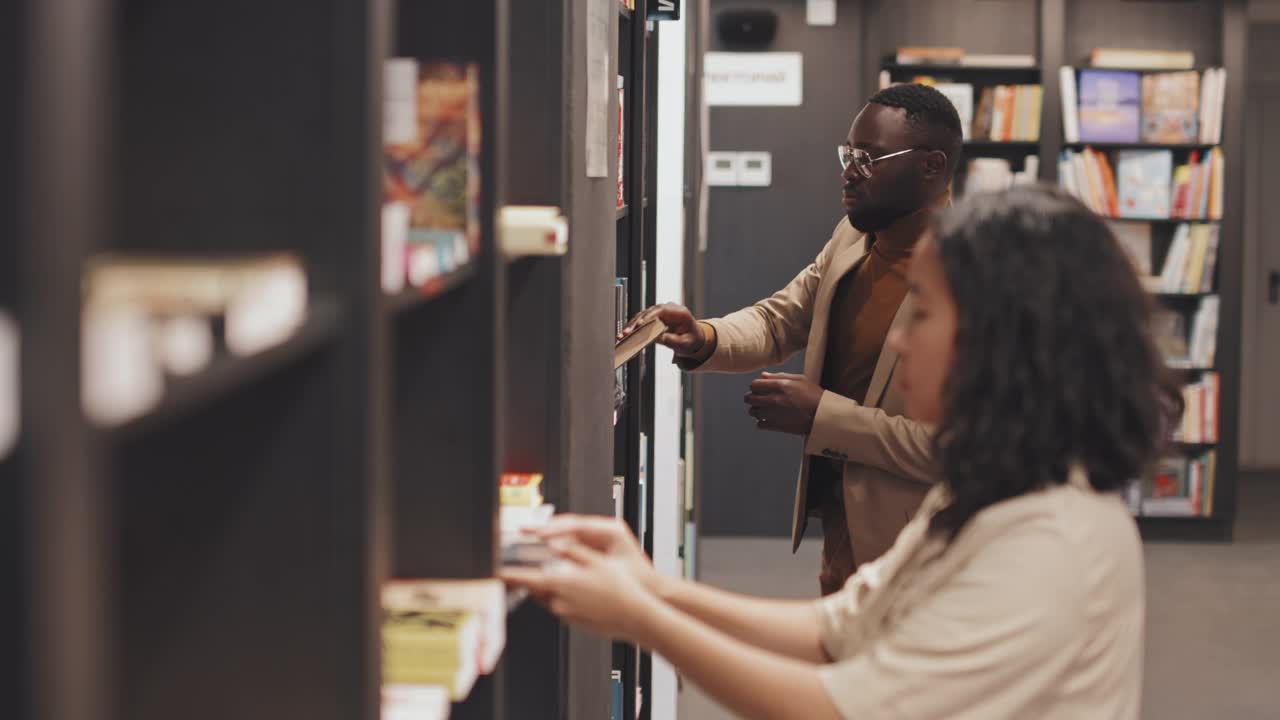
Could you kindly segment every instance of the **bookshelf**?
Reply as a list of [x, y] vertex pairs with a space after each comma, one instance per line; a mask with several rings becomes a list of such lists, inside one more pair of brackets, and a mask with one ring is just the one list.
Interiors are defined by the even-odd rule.
[[[22, 339], [21, 432], [15, 451], [0, 455], [0, 583], [21, 593], [0, 593], [9, 668], [0, 684], [0, 716], [114, 719], [276, 717], [379, 718], [381, 586], [389, 578], [491, 578], [500, 561], [497, 479], [502, 472], [542, 472], [547, 499], [561, 511], [609, 513], [614, 439], [623, 439], [633, 518], [638, 516], [639, 438], [647, 384], [636, 361], [618, 435], [606, 428], [610, 323], [605, 276], [640, 277], [652, 207], [644, 201], [645, 135], [629, 136], [626, 164], [634, 214], [612, 208], [616, 184], [582, 173], [582, 114], [564, 106], [585, 86], [585, 70], [565, 59], [583, 36], [571, 31], [582, 2], [527, 3], [493, 0], [455, 4], [376, 0], [319, 8], [238, 0], [212, 5], [135, 2], [66, 4], [21, 0], [0, 7], [0, 87], [18, 100], [0, 111], [0, 228], [16, 242], [0, 243], [0, 311], [16, 317]], [[102, 253], [159, 253], [180, 258], [280, 250], [295, 254], [306, 271], [307, 317], [284, 342], [246, 356], [217, 355], [195, 375], [166, 378], [160, 402], [136, 418], [105, 428], [87, 421], [81, 402], [81, 265]], [[475, 64], [480, 128], [477, 246], [468, 261], [418, 287], [387, 293], [382, 287], [384, 61], [397, 56]], [[539, 607], [511, 594], [505, 660], [451, 709], [462, 720], [596, 718], [608, 704], [612, 644], [566, 628]], [[508, 203], [560, 206], [579, 238], [618, 233], [616, 244], [584, 242], [565, 257], [508, 258], [498, 251], [497, 209]], [[644, 9], [607, 16], [628, 43], [629, 127], [644, 128], [654, 106], [647, 100]], [[638, 281], [631, 287], [633, 308], [644, 300]]]
[[[1180, 226], [1212, 226], [1219, 235], [1218, 257], [1210, 289], [1198, 292], [1153, 292], [1156, 304], [1191, 319], [1202, 302], [1214, 295], [1220, 302], [1213, 366], [1178, 369], [1187, 382], [1195, 382], [1211, 371], [1219, 376], [1218, 437], [1216, 443], [1177, 443], [1171, 454], [1192, 457], [1214, 448], [1217, 454], [1211, 517], [1139, 517], [1139, 525], [1148, 539], [1230, 540], [1234, 518], [1238, 447], [1241, 261], [1244, 224], [1242, 202], [1244, 144], [1243, 122], [1247, 3], [1242, 0], [1196, 0], [1160, 4], [1156, 13], [1149, 4], [1104, 0], [1046, 0], [1010, 6], [997, 13], [976, 0], [908, 0], [904, 3], [869, 3], [862, 14], [867, 27], [861, 54], [866, 88], [873, 89], [885, 80], [906, 81], [918, 75], [949, 83], [969, 83], [977, 88], [996, 84], [1041, 83], [1043, 90], [1039, 139], [1033, 143], [965, 142], [965, 162], [977, 157], [1004, 158], [1016, 172], [1020, 156], [1037, 155], [1039, 179], [1057, 184], [1060, 155], [1065, 151], [1094, 150], [1114, 161], [1120, 151], [1169, 150], [1176, 165], [1219, 148], [1225, 160], [1222, 218], [1114, 217], [1109, 222], [1132, 231], [1135, 224], [1149, 227], [1150, 261], [1158, 275]], [[1072, 67], [1077, 84], [1093, 47], [1188, 50], [1194, 54], [1193, 70], [1226, 69], [1221, 143], [1065, 142], [1060, 69]], [[899, 47], [963, 47], [967, 53], [1033, 54], [1032, 67], [968, 66], [926, 61], [920, 64], [898, 62], [894, 54]], [[1114, 68], [1140, 73], [1167, 72], [1166, 68]], [[1015, 29], [1035, 27], [1034, 33], [1015, 33]], [[911, 21], [895, 16], [903, 12]]]

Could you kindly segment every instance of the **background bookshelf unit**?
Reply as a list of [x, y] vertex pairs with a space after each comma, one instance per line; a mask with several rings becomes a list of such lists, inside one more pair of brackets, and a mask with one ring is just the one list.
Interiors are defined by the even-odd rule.
[[[991, 156], [1017, 161], [1026, 155], [1039, 154], [1039, 180], [1057, 184], [1060, 153], [1090, 146], [1112, 157], [1120, 150], [1158, 147], [1172, 149], [1175, 164], [1185, 163], [1191, 152], [1213, 148], [1212, 144], [1064, 143], [1059, 68], [1087, 66], [1089, 54], [1095, 47], [1190, 50], [1195, 56], [1195, 70], [1218, 66], [1227, 69], [1221, 147], [1225, 160], [1225, 202], [1221, 220], [1163, 218], [1113, 219], [1115, 223], [1150, 222], [1154, 260], [1157, 273], [1176, 227], [1182, 223], [1219, 225], [1220, 237], [1214, 291], [1221, 298], [1215, 369], [1221, 376], [1214, 515], [1207, 518], [1139, 518], [1144, 536], [1153, 539], [1230, 540], [1233, 527], [1238, 456], [1238, 428], [1243, 236], [1244, 97], [1247, 44], [1247, 3], [1243, 0], [1191, 0], [1169, 3], [1126, 2], [1118, 0], [1040, 0], [1024, 3], [1001, 3], [998, 11], [982, 0], [873, 0], [862, 5], [860, 67], [867, 96], [880, 85], [879, 72], [887, 71], [892, 81], [906, 81], [919, 74], [946, 81], [986, 84], [1042, 83], [1043, 100], [1039, 141], [1029, 147], [987, 142], [965, 143], [964, 158]], [[992, 68], [933, 63], [919, 65], [896, 63], [896, 49], [911, 46], [963, 47], [967, 53], [1033, 54], [1035, 68]], [[1193, 314], [1202, 295], [1158, 294], [1154, 300], [1162, 306]], [[1190, 453], [1199, 449], [1182, 447], [1178, 452]], [[1203, 373], [1187, 372], [1192, 379]]]

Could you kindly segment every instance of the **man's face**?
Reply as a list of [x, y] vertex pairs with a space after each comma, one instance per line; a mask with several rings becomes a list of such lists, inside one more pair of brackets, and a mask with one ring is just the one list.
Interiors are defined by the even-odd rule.
[[[852, 225], [861, 232], [874, 232], [885, 229], [901, 218], [925, 206], [928, 200], [923, 177], [927, 152], [912, 152], [875, 163], [871, 168], [872, 178], [864, 178], [852, 163], [843, 173], [843, 200], [847, 215]], [[914, 147], [920, 143], [909, 126], [905, 109], [869, 104], [856, 116], [846, 141], [852, 147], [864, 150], [874, 158]]]

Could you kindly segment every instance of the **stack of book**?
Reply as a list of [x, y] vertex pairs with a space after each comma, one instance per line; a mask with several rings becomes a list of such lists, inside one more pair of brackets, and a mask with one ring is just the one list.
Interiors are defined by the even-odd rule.
[[480, 626], [476, 613], [468, 610], [442, 610], [428, 604], [418, 604], [409, 599], [398, 598], [396, 606], [383, 608], [384, 616], [381, 634], [383, 659], [382, 666], [382, 683], [392, 688], [434, 686], [445, 688], [453, 702], [465, 700], [479, 674], [478, 642]]
[[1184, 223], [1177, 227], [1158, 280], [1158, 292], [1170, 294], [1190, 294], [1211, 292], [1214, 286], [1213, 282], [1220, 236], [1220, 226], [1200, 224], [1192, 225]]
[[[919, 75], [911, 78], [911, 82], [932, 86], [950, 99], [960, 117], [964, 140], [1001, 142], [1018, 141], [1037, 142], [1039, 138], [1042, 97], [1042, 87], [1036, 84], [986, 86], [979, 90], [971, 83], [943, 82], [932, 76]], [[978, 99], [975, 108], [975, 95]]]
[[1153, 475], [1145, 482], [1135, 483], [1130, 490], [1130, 508], [1136, 515], [1164, 517], [1206, 517], [1212, 515], [1216, 470], [1216, 451], [1211, 450], [1200, 456], [1192, 458], [1167, 458], [1159, 463]]
[[83, 279], [82, 391], [84, 410], [90, 419], [105, 426], [121, 423], [148, 411], [160, 401], [167, 378], [191, 375], [207, 368], [217, 355], [248, 356], [286, 341], [305, 320], [308, 301], [307, 277], [300, 258], [287, 252], [252, 255], [198, 258], [150, 255], [104, 255], [93, 258], [87, 265]]
[[1186, 319], [1182, 313], [1167, 309], [1157, 310], [1153, 316], [1153, 333], [1169, 367], [1184, 369], [1211, 369], [1215, 363], [1219, 300], [1217, 296], [1210, 295], [1201, 298], [1199, 307], [1193, 317], [1190, 334], [1187, 332]]
[[398, 292], [407, 285], [430, 291], [432, 281], [467, 264], [479, 250], [480, 127], [478, 66], [471, 64], [444, 61], [420, 62], [411, 58], [388, 59], [384, 68], [384, 206], [382, 214], [382, 285], [386, 292]]
[[1203, 71], [1143, 72], [1135, 70], [1081, 69], [1063, 67], [1060, 72], [1064, 134], [1067, 143], [1130, 143], [1215, 145], [1221, 142], [1225, 87], [1225, 69], [1210, 68]]
[[1197, 382], [1188, 385], [1183, 388], [1185, 408], [1181, 424], [1174, 434], [1173, 439], [1178, 442], [1193, 444], [1210, 444], [1218, 442], [1218, 404], [1220, 384], [1217, 372], [1205, 372]]
[[504, 584], [497, 578], [469, 580], [439, 579], [393, 580], [384, 584], [382, 590], [383, 607], [389, 609], [425, 611], [466, 611], [475, 615], [478, 626], [475, 654], [478, 673], [485, 675], [493, 672], [505, 648], [506, 640], [506, 598]]
[[1015, 185], [1034, 183], [1038, 175], [1039, 157], [1032, 155], [1025, 158], [1023, 171], [1014, 172], [1011, 161], [1001, 158], [973, 158], [968, 162], [965, 177], [964, 192], [968, 193], [1005, 190]]
[[500, 539], [503, 565], [535, 565], [543, 563], [550, 559], [550, 553], [546, 545], [527, 532], [545, 525], [554, 514], [555, 509], [553, 505], [545, 503], [541, 490], [543, 475], [535, 473], [504, 473], [499, 480], [500, 500]]

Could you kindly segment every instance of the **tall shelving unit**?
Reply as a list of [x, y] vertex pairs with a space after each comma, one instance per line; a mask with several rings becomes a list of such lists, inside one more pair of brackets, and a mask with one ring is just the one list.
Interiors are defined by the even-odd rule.
[[[651, 84], [656, 56], [651, 45], [653, 24], [649, 20], [647, 2], [637, 2], [633, 10], [617, 2], [618, 22], [617, 73], [623, 93], [623, 115], [620, 141], [622, 157], [623, 207], [617, 209], [616, 248], [616, 277], [627, 281], [625, 317], [629, 317], [654, 303], [654, 284], [647, 274], [654, 266], [653, 216], [647, 192], [651, 178]], [[652, 346], [626, 364], [626, 398], [616, 415], [614, 439], [614, 476], [623, 478], [623, 515], [648, 553], [654, 552], [650, 519], [653, 515], [652, 473], [653, 463], [653, 379], [654, 350]], [[651, 673], [651, 657], [635, 646], [619, 642], [614, 644], [613, 669], [622, 673], [622, 717], [648, 719], [648, 707], [644, 700]]]
[[[1058, 158], [1064, 149], [1082, 149], [1086, 144], [1064, 142], [1059, 68], [1081, 66], [1094, 47], [1192, 50], [1198, 65], [1227, 69], [1222, 147], [1226, 160], [1226, 203], [1220, 225], [1220, 244], [1214, 291], [1221, 297], [1215, 370], [1220, 376], [1216, 481], [1212, 517], [1138, 517], [1139, 526], [1147, 539], [1230, 540], [1235, 512], [1238, 465], [1242, 265], [1244, 234], [1243, 193], [1231, 189], [1243, 187], [1243, 128], [1247, 41], [1246, 3], [1241, 0], [1188, 0], [1184, 2], [1135, 2], [1128, 0], [1055, 0], [1010, 4], [997, 15], [982, 0], [875, 0], [863, 6], [862, 76], [869, 94], [876, 86], [876, 70], [887, 70], [895, 82], [920, 74], [979, 85], [1038, 81], [1043, 87], [1040, 138], [1036, 143], [966, 142], [964, 157], [992, 156], [1012, 159], [1038, 153], [1040, 180], [1050, 183], [1058, 182]], [[977, 53], [1034, 53], [1036, 68], [990, 68], [943, 65], [901, 65], [885, 60], [898, 46], [958, 46]], [[1109, 153], [1128, 148], [1169, 148], [1176, 162], [1184, 162], [1191, 152], [1212, 147], [1200, 144], [1170, 145], [1092, 143], [1092, 148]], [[1153, 260], [1158, 268], [1177, 225], [1188, 220], [1155, 218], [1153, 222]], [[1187, 310], [1190, 297], [1163, 294], [1155, 299], [1165, 307]], [[1208, 446], [1184, 444], [1178, 452], [1192, 455]], [[1189, 381], [1200, 371], [1185, 371]]]
[[[252, 0], [206, 3], [17, 1], [0, 9], [0, 89], [18, 100], [0, 110], [0, 233], [16, 241], [0, 243], [0, 310], [17, 318], [22, 348], [21, 431], [16, 449], [0, 457], [0, 580], [7, 668], [0, 690], [0, 717], [70, 720], [257, 717], [379, 718], [381, 586], [389, 578], [488, 578], [500, 565], [497, 480], [502, 472], [543, 472], [545, 498], [561, 511], [609, 514], [611, 473], [627, 475], [627, 518], [641, 518], [639, 434], [653, 427], [652, 349], [629, 367], [627, 404], [609, 431], [609, 273], [628, 277], [632, 310], [654, 300], [641, 269], [654, 258], [652, 206], [644, 193], [654, 95], [645, 9], [611, 18], [628, 84], [625, 167], [633, 211], [622, 217], [610, 206], [616, 180], [586, 177], [580, 102], [586, 73], [567, 58], [580, 56], [582, 0], [542, 3], [370, 0], [333, 6]], [[195, 376], [168, 379], [157, 407], [118, 426], [88, 422], [81, 401], [81, 282], [84, 263], [104, 251], [153, 252], [180, 258], [278, 250], [295, 252], [307, 270], [309, 306], [303, 324], [283, 343], [249, 356], [221, 355]], [[477, 66], [481, 124], [478, 253], [422, 288], [387, 294], [381, 288], [383, 62], [394, 57], [468, 62]], [[464, 720], [594, 720], [608, 715], [612, 644], [564, 626], [534, 603], [512, 602], [505, 658], [452, 712]], [[496, 212], [507, 203], [559, 206], [569, 217], [572, 234], [568, 256], [512, 258], [501, 252]], [[644, 682], [649, 660], [631, 651], [632, 692]], [[592, 242], [614, 227], [615, 244]]]

